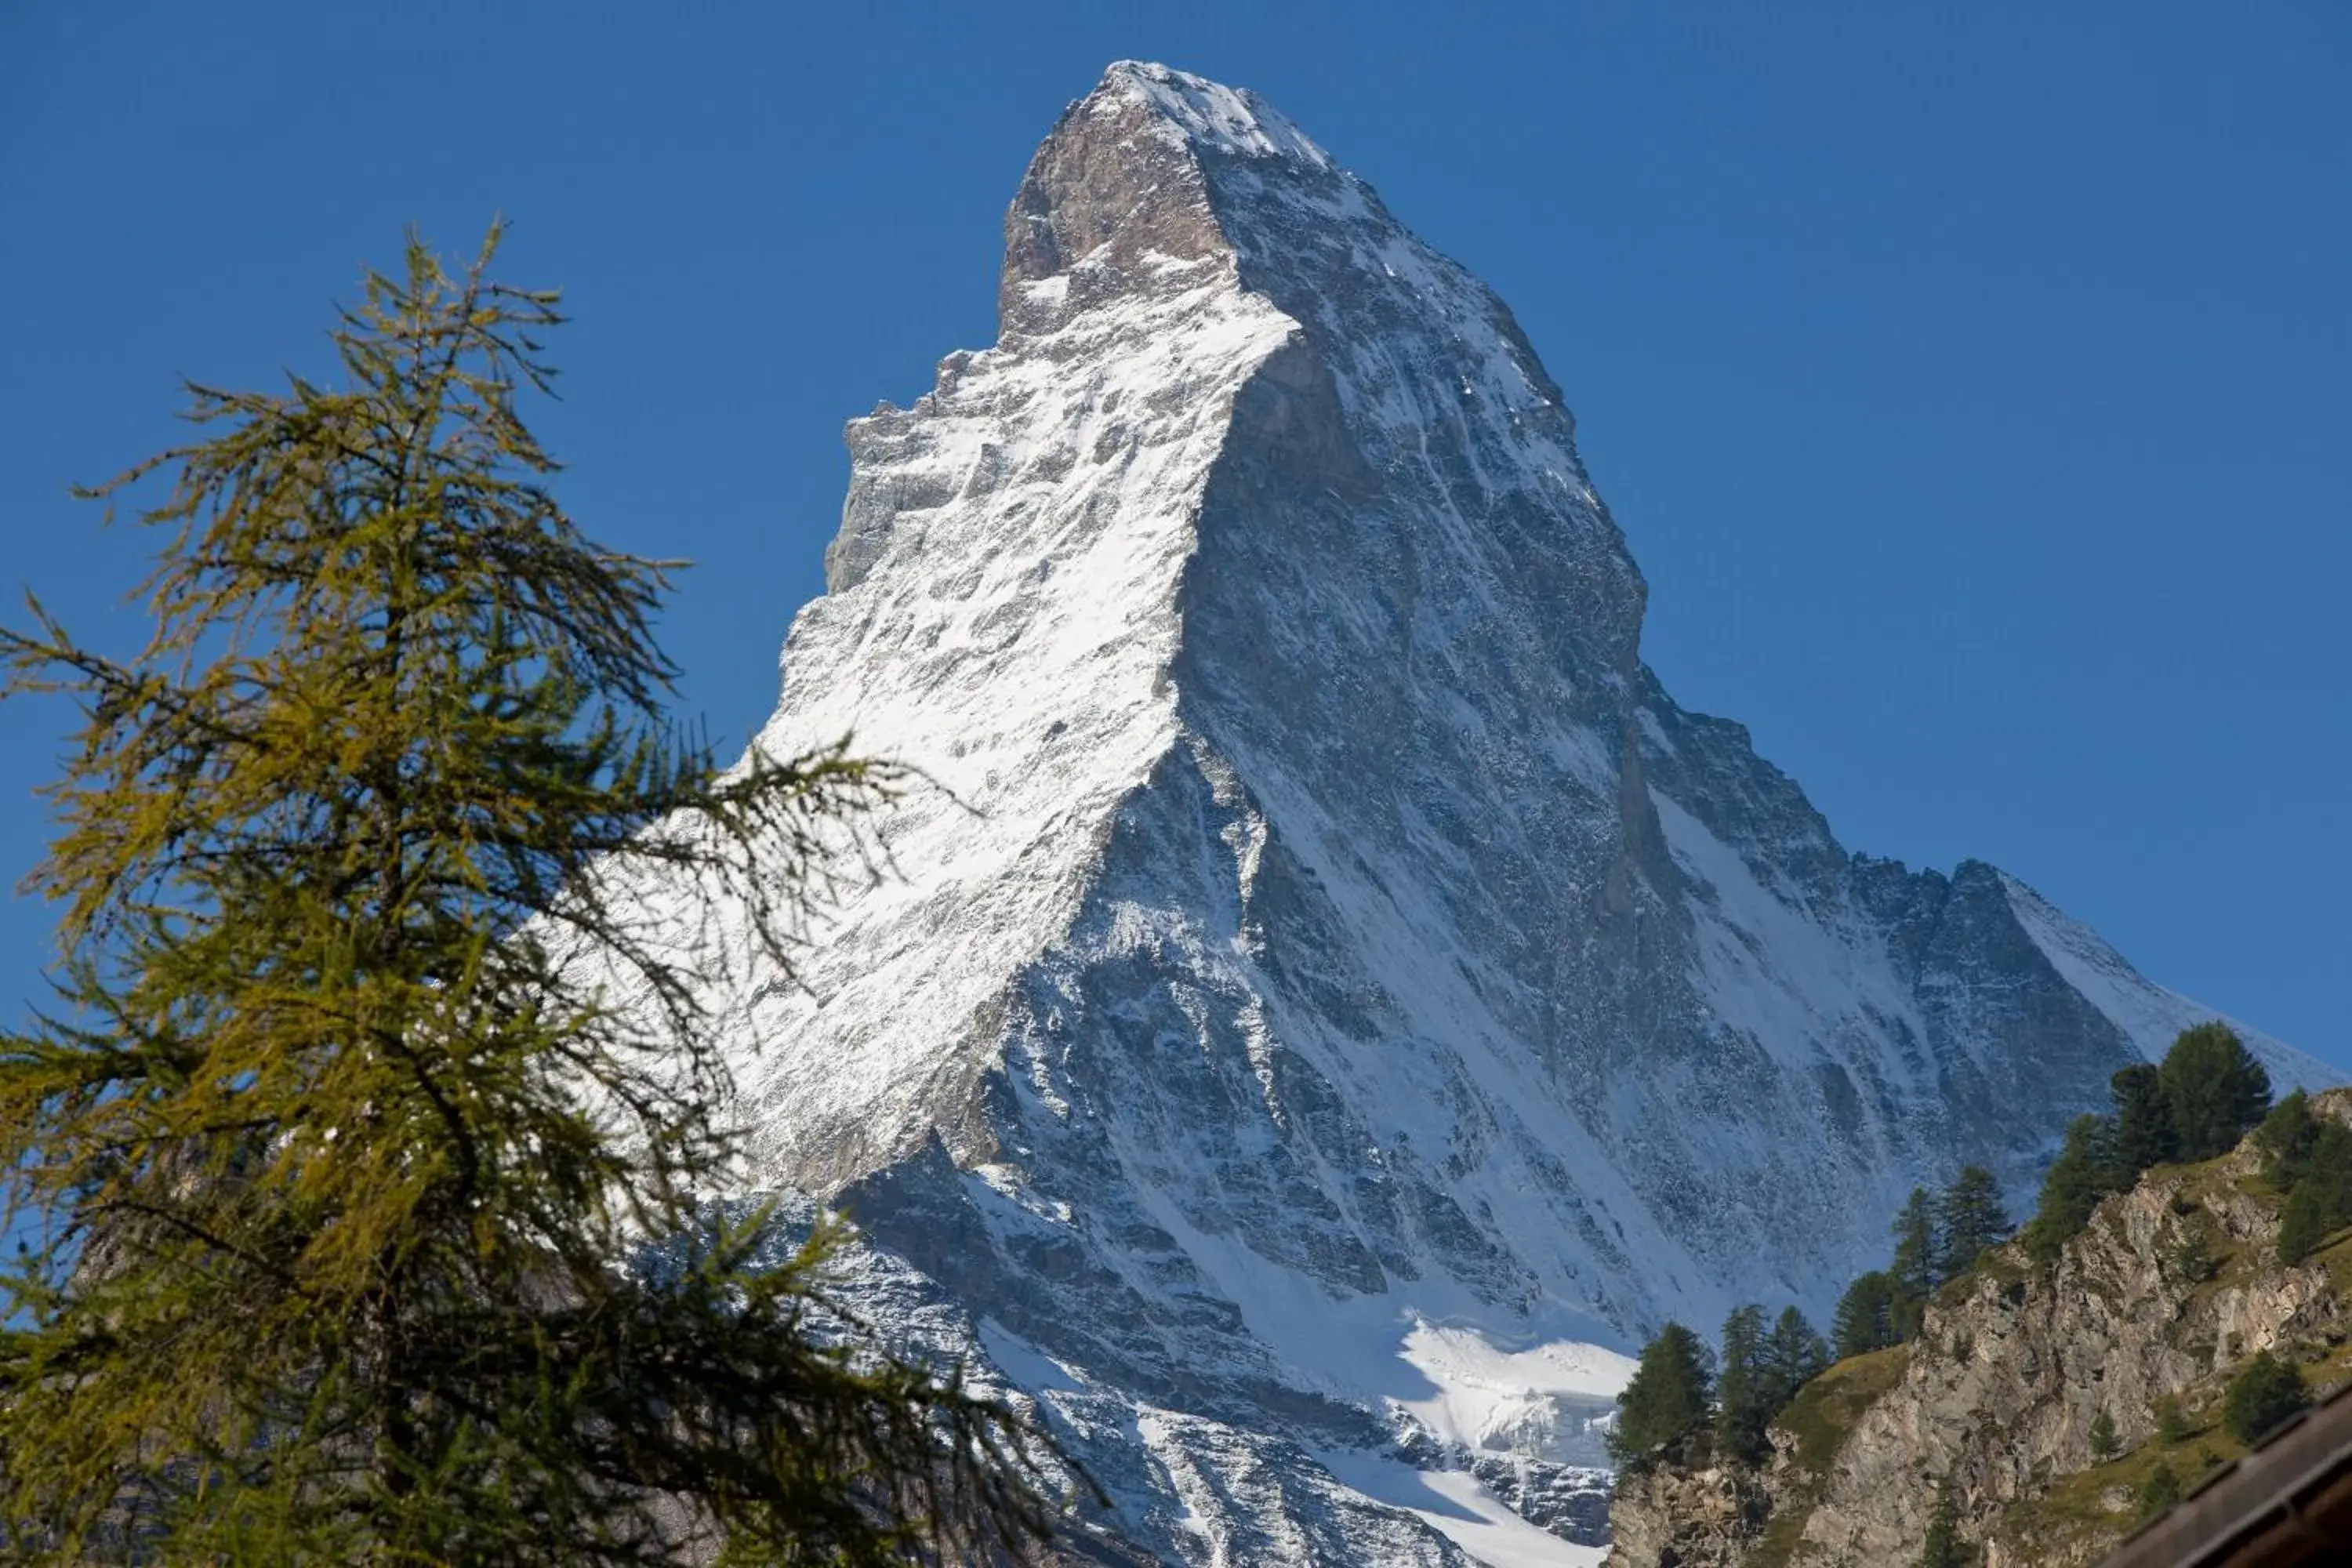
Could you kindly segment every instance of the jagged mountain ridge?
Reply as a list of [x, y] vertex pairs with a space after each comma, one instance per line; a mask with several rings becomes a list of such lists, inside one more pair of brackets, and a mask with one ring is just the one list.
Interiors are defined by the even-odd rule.
[[[1606, 1406], [1631, 1343], [1669, 1312], [1712, 1322], [1734, 1299], [1796, 1299], [1816, 1311], [1869, 1258], [1903, 1190], [1976, 1159], [2020, 1180], [2117, 1067], [2200, 1016], [2006, 876], [1971, 862], [1948, 878], [1854, 857], [1736, 725], [1680, 710], [1639, 658], [1643, 581], [1580, 460], [1563, 399], [1500, 300], [1395, 222], [1370, 190], [1259, 100], [1164, 68], [1123, 63], [1066, 113], [1037, 153], [1009, 213], [998, 345], [946, 359], [931, 394], [850, 426], [854, 474], [823, 595], [795, 618], [766, 749], [787, 755], [841, 737], [930, 773], [887, 824], [898, 876], [844, 896], [789, 983], [755, 980], [730, 1002], [759, 1135], [752, 1180], [840, 1202], [997, 1367], [1088, 1436], [1080, 1452], [1122, 1476], [1123, 1531], [1171, 1562], [1363, 1561], [1369, 1491], [1415, 1503], [1493, 1560], [1560, 1546], [1488, 1504], [1548, 1490], [1599, 1454], [1584, 1421]], [[1454, 1548], [1402, 1514], [1372, 1561], [1449, 1561]], [[1468, 1464], [1456, 1444], [1538, 1468], [1510, 1486], [1404, 1466]], [[2318, 1071], [2257, 1037], [2284, 1079]]]

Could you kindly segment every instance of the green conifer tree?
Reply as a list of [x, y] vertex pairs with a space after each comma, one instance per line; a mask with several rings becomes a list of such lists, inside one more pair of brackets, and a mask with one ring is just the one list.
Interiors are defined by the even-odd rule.
[[2278, 1100], [2254, 1132], [2255, 1141], [2263, 1155], [2266, 1178], [2282, 1192], [2290, 1190], [2302, 1176], [2321, 1126], [2312, 1113], [2307, 1093], [2299, 1088]]
[[2159, 1459], [2139, 1488], [2136, 1500], [2139, 1519], [2145, 1522], [2167, 1511], [2181, 1500], [2182, 1486], [2179, 1477], [2167, 1460]]
[[1893, 1289], [1891, 1279], [1883, 1271], [1873, 1270], [1855, 1278], [1843, 1293], [1832, 1313], [1830, 1339], [1832, 1355], [1839, 1359], [1867, 1354], [1892, 1342], [1890, 1321]]
[[1768, 1450], [1763, 1433], [1770, 1414], [1769, 1373], [1765, 1363], [1766, 1341], [1762, 1308], [1745, 1303], [1730, 1311], [1722, 1331], [1717, 1384], [1716, 1439], [1719, 1452], [1749, 1463], [1761, 1459]]
[[2114, 1190], [2128, 1190], [2141, 1172], [2177, 1157], [2178, 1144], [2158, 1067], [2145, 1062], [2129, 1065], [2111, 1076], [2110, 1093], [2115, 1113], [2110, 1153], [2116, 1171], [2111, 1180]]
[[[2291, 1162], [2275, 1162], [2273, 1171], [2293, 1171], [2292, 1183], [2283, 1212], [2277, 1247], [2279, 1258], [2289, 1265], [2301, 1262], [2326, 1238], [2352, 1220], [2352, 1128], [2337, 1121], [2308, 1117], [2309, 1126], [2293, 1137], [2301, 1152]], [[2278, 1112], [2263, 1123], [2269, 1129]], [[2280, 1109], [2294, 1102], [2292, 1096]]]
[[1975, 1561], [1975, 1554], [1959, 1534], [1958, 1501], [1948, 1479], [1939, 1483], [1918, 1562], [1919, 1568], [1966, 1568]]
[[2283, 1264], [2293, 1265], [2302, 1262], [2335, 1226], [2323, 1185], [2307, 1180], [2297, 1184], [2284, 1205], [2276, 1244], [2277, 1257]]
[[2189, 1434], [2189, 1423], [2177, 1396], [2167, 1394], [2158, 1397], [2153, 1404], [2152, 1414], [2157, 1441], [2168, 1447], [2183, 1441]]
[[1983, 1253], [2009, 1237], [2014, 1228], [2002, 1203], [1998, 1185], [1990, 1170], [1973, 1164], [1963, 1168], [1941, 1195], [1937, 1211], [1940, 1274], [1948, 1279], [1972, 1267]]
[[2266, 1071], [2228, 1026], [2217, 1023], [2196, 1026], [2179, 1036], [2160, 1066], [2160, 1081], [2181, 1161], [2201, 1161], [2226, 1153], [2263, 1120], [2271, 1107], [2271, 1086]]
[[2113, 1122], [2087, 1114], [2071, 1123], [2061, 1152], [2046, 1174], [2034, 1217], [2024, 1229], [2023, 1239], [2029, 1255], [2042, 1264], [2053, 1263], [2064, 1243], [2083, 1229], [2099, 1200], [2110, 1192], [2118, 1163], [2113, 1151]]
[[1888, 1274], [1895, 1288], [1892, 1306], [1893, 1330], [1897, 1341], [1911, 1339], [1918, 1330], [1926, 1302], [1944, 1277], [1940, 1269], [1934, 1201], [1925, 1189], [1914, 1188], [1890, 1226], [1895, 1246]]
[[2103, 1463], [2116, 1457], [2119, 1450], [2117, 1435], [2111, 1415], [2103, 1408], [2095, 1415], [2088, 1433], [2089, 1446], [2095, 1460]]
[[2311, 1403], [2297, 1369], [2265, 1351], [2257, 1352], [2233, 1378], [2226, 1389], [2222, 1412], [2222, 1425], [2237, 1440], [2250, 1445]]
[[1713, 1386], [1707, 1349], [1699, 1337], [1681, 1324], [1670, 1321], [1643, 1349], [1634, 1373], [1619, 1397], [1617, 1417], [1606, 1441], [1612, 1456], [1625, 1470], [1638, 1470], [1664, 1448], [1707, 1428]]
[[32, 630], [0, 632], [10, 689], [67, 693], [84, 716], [50, 801], [59, 829], [32, 884], [62, 911], [58, 997], [47, 1020], [0, 1039], [0, 1159], [12, 1220], [37, 1229], [0, 1301], [0, 1554], [20, 1563], [653, 1564], [727, 1550], [731, 1560], [889, 1563], [1035, 1541], [1048, 1518], [1024, 1427], [954, 1381], [872, 1352], [822, 1297], [825, 1237], [796, 1249], [760, 1207], [715, 1215], [705, 1199], [740, 1153], [726, 1056], [670, 928], [628, 895], [646, 879], [740, 905], [746, 941], [780, 972], [824, 840], [888, 790], [889, 776], [836, 753], [719, 768], [665, 717], [671, 669], [650, 637], [666, 568], [592, 544], [558, 505], [518, 401], [547, 383], [538, 339], [558, 321], [551, 298], [488, 280], [495, 230], [474, 268], [454, 279], [414, 240], [402, 276], [373, 276], [335, 334], [342, 386], [296, 379], [283, 395], [191, 389], [202, 438], [130, 471], [171, 475], [171, 493], [142, 517], [162, 542], [147, 591], [153, 640], [127, 662], [100, 656], [34, 605]]
[[1828, 1365], [1829, 1347], [1795, 1305], [1787, 1306], [1776, 1321], [1766, 1343], [1765, 1352], [1768, 1420], [1787, 1407], [1801, 1389]]
[[1835, 1354], [1842, 1359], [1868, 1353], [1899, 1342], [1895, 1321], [1899, 1290], [1892, 1276], [1885, 1271], [1871, 1271], [1857, 1278], [1842, 1296], [1832, 1319], [1832, 1341]]
[[2212, 1278], [2218, 1266], [2210, 1241], [2203, 1226], [2189, 1223], [2183, 1226], [2180, 1237], [2166, 1254], [2166, 1260], [2175, 1279], [2179, 1283], [2193, 1286]]
[[[2317, 1181], [2337, 1192], [2352, 1191], [2352, 1126], [2329, 1118], [2321, 1124], [2312, 1139], [2303, 1178]], [[2340, 1203], [2336, 1207], [2347, 1206]]]

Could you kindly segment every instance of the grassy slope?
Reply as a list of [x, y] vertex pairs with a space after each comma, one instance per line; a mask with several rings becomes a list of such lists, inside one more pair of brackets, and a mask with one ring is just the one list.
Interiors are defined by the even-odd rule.
[[1775, 1511], [1759, 1543], [1748, 1558], [1749, 1568], [1781, 1568], [1794, 1562], [1801, 1537], [1831, 1467], [1863, 1412], [1899, 1382], [1911, 1352], [1908, 1345], [1898, 1346], [1840, 1362], [1807, 1384], [1774, 1423], [1798, 1439], [1794, 1455], [1801, 1476], [1796, 1499]]

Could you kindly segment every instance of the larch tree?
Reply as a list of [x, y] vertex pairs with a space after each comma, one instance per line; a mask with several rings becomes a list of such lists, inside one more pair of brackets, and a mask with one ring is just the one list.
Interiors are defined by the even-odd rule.
[[2277, 1258], [2285, 1265], [2301, 1263], [2334, 1226], [2335, 1216], [2330, 1214], [2326, 1194], [2318, 1184], [2305, 1182], [2294, 1188], [2284, 1205], [2275, 1247]]
[[2298, 1088], [2277, 1100], [2254, 1132], [2254, 1139], [2264, 1163], [2264, 1174], [2281, 1192], [2290, 1192], [2304, 1174], [2322, 1124], [2313, 1111], [2307, 1091]]
[[1638, 1470], [1661, 1450], [1707, 1427], [1713, 1394], [1711, 1355], [1700, 1337], [1680, 1323], [1669, 1321], [1643, 1349], [1634, 1373], [1619, 1397], [1616, 1419], [1606, 1439], [1611, 1454], [1628, 1471]]
[[1834, 1310], [1831, 1336], [1833, 1352], [1840, 1359], [1858, 1356], [1888, 1347], [1901, 1342], [1896, 1321], [1902, 1289], [1889, 1272], [1874, 1270], [1858, 1277], [1843, 1294]]
[[2326, 1237], [2352, 1219], [2352, 1129], [2335, 1117], [2315, 1110], [2307, 1093], [2299, 1089], [2278, 1100], [2252, 1136], [2263, 1159], [2265, 1174], [2273, 1186], [2286, 1194], [2276, 1247], [2282, 1263], [2300, 1263]]
[[2144, 1479], [2134, 1498], [2138, 1520], [2144, 1523], [2168, 1511], [2181, 1501], [2183, 1494], [2182, 1483], [2168, 1460], [2160, 1458]]
[[1968, 1568], [1977, 1557], [1959, 1532], [1958, 1500], [1948, 1479], [1939, 1482], [1917, 1563], [1920, 1568]]
[[2261, 1123], [2271, 1109], [2272, 1086], [2266, 1070], [2226, 1025], [2212, 1022], [2193, 1026], [2179, 1035], [2159, 1067], [2159, 1079], [2179, 1160], [2192, 1162], [2210, 1159], [2231, 1151], [2246, 1133]]
[[1908, 1340], [1918, 1331], [1926, 1302], [1942, 1279], [1934, 1201], [1925, 1189], [1915, 1187], [1890, 1226], [1895, 1245], [1888, 1274], [1896, 1289], [1892, 1307], [1893, 1331], [1896, 1340]]
[[2282, 1262], [2299, 1263], [2326, 1237], [2352, 1220], [2352, 1128], [2330, 1118], [2318, 1127], [2284, 1206], [2277, 1250]]
[[2177, 1157], [2179, 1147], [2159, 1068], [2154, 1064], [2142, 1062], [2129, 1065], [2112, 1075], [2109, 1087], [2114, 1113], [2111, 1157], [2117, 1168], [2116, 1187], [2126, 1190], [2142, 1172]]
[[1777, 1415], [1793, 1400], [1800, 1390], [1830, 1364], [1829, 1347], [1797, 1306], [1790, 1305], [1780, 1313], [1765, 1342], [1764, 1363], [1767, 1371], [1768, 1416]]
[[1718, 1451], [1747, 1462], [1760, 1460], [1769, 1450], [1765, 1438], [1766, 1424], [1773, 1414], [1771, 1379], [1766, 1361], [1767, 1335], [1761, 1306], [1743, 1303], [1729, 1313], [1722, 1331], [1716, 1389], [1716, 1441]]
[[471, 268], [453, 276], [414, 237], [399, 276], [372, 275], [334, 333], [341, 384], [294, 378], [281, 394], [190, 388], [199, 437], [105, 487], [168, 476], [168, 494], [139, 518], [157, 537], [151, 642], [127, 659], [101, 657], [40, 610], [0, 639], [10, 690], [66, 693], [82, 715], [48, 798], [58, 826], [32, 884], [60, 913], [57, 991], [45, 1016], [0, 1041], [0, 1158], [12, 1218], [35, 1235], [7, 1282], [0, 1348], [0, 1555], [26, 1563], [627, 1564], [680, 1561], [872, 1563], [998, 1557], [1041, 1539], [1051, 1460], [1025, 1425], [958, 1377], [881, 1354], [825, 1299], [826, 1226], [803, 1246], [760, 1206], [711, 1207], [740, 1151], [729, 1067], [678, 925], [653, 915], [722, 896], [747, 912], [747, 942], [779, 967], [829, 864], [894, 778], [840, 752], [723, 767], [666, 717], [672, 670], [650, 635], [667, 568], [597, 547], [565, 515], [518, 399], [548, 384], [540, 338], [559, 321], [552, 297], [490, 281], [496, 229]]
[[2265, 1350], [2258, 1352], [2239, 1370], [2226, 1388], [2222, 1411], [2222, 1424], [2231, 1436], [2249, 1447], [2312, 1403], [2298, 1369]]
[[1990, 1171], [1979, 1165], [1964, 1166], [1939, 1198], [1937, 1215], [1940, 1277], [1949, 1279], [1971, 1268], [1984, 1252], [2010, 1237], [2015, 1228], [2001, 1201], [1998, 1183]]
[[2035, 1215], [2023, 1229], [2023, 1241], [2028, 1254], [2045, 1266], [2055, 1262], [2064, 1243], [2083, 1230], [2100, 1200], [2131, 1179], [2124, 1173], [2114, 1153], [2116, 1122], [2095, 1115], [2084, 1115], [2070, 1124], [2060, 1153], [2045, 1174]]

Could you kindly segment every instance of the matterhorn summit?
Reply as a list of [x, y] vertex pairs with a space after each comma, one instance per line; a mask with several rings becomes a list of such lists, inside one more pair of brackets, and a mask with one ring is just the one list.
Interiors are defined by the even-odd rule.
[[[1247, 1565], [1597, 1563], [1602, 1522], [1598, 1429], [1636, 1344], [1670, 1315], [1709, 1329], [1739, 1300], [1826, 1311], [1846, 1279], [1876, 1262], [1903, 1194], [1979, 1161], [2021, 1187], [2115, 1071], [2211, 1013], [2163, 990], [2010, 876], [1974, 861], [1946, 876], [1853, 855], [1737, 724], [1681, 710], [1640, 658], [1645, 584], [1580, 458], [1563, 398], [1500, 300], [1392, 218], [1370, 188], [1255, 96], [1156, 65], [1116, 64], [1037, 151], [1008, 213], [998, 343], [946, 358], [929, 395], [850, 425], [854, 474], [824, 594], [795, 618], [766, 749], [789, 755], [840, 739], [929, 775], [882, 824], [896, 873], [845, 893], [788, 980], [753, 978], [728, 1005], [757, 1140], [752, 1182], [846, 1209], [864, 1231], [852, 1296], [887, 1331], [973, 1363], [1035, 1405], [1117, 1501], [1070, 1550], [1087, 1561]], [[2281, 1046], [2242, 1030], [2284, 1084], [2327, 1076]]]

